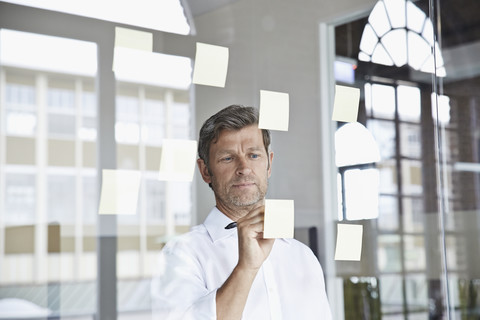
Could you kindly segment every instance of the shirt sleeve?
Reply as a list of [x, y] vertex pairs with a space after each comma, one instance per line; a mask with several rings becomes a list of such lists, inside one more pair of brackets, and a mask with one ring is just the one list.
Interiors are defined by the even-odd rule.
[[151, 293], [152, 301], [152, 318], [166, 320], [186, 319], [205, 320], [216, 319], [216, 290], [210, 291], [206, 288], [202, 269], [200, 264], [193, 253], [188, 250], [188, 246], [178, 244], [168, 245], [160, 252], [157, 274], [152, 283]]

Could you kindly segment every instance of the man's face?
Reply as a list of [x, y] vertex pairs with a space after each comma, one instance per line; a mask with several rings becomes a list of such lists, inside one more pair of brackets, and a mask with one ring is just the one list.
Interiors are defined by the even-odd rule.
[[251, 206], [263, 200], [267, 190], [268, 182], [271, 172], [271, 162], [273, 159], [273, 153], [267, 154], [263, 142], [262, 132], [255, 124], [236, 131], [230, 130], [223, 130], [220, 134], [217, 141], [211, 144], [209, 154], [210, 158], [209, 169], [204, 165], [202, 160], [199, 160], [200, 171], [205, 182], [212, 184], [212, 188], [215, 194], [218, 207], [226, 207], [231, 209]]

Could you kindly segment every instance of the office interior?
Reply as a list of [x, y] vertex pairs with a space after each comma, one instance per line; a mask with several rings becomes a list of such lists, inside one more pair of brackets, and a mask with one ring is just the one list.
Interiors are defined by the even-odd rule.
[[[312, 247], [324, 270], [328, 298], [335, 319], [480, 319], [480, 3], [475, 0], [181, 0], [136, 2], [82, 2], [80, 12], [67, 11], [63, 2], [45, 1], [46, 9], [35, 1], [0, 1], [0, 319], [151, 319], [150, 283], [155, 274], [157, 254], [168, 240], [202, 222], [214, 204], [213, 194], [197, 172], [191, 182], [158, 181], [159, 163], [164, 139], [196, 139], [203, 120], [231, 103], [259, 107], [260, 90], [289, 93], [289, 131], [272, 131], [274, 160], [267, 198], [295, 200], [295, 237]], [[136, 215], [98, 215], [103, 168], [142, 172]], [[228, 72], [224, 88], [191, 83], [197, 42], [229, 48]], [[154, 58], [121, 59], [115, 47], [116, 26], [152, 33]], [[361, 261], [335, 261], [338, 223], [363, 225]], [[357, 122], [332, 121], [336, 85], [360, 89]], [[97, 16], [85, 16], [99, 8], [104, 10]], [[119, 67], [113, 72], [114, 56]]]

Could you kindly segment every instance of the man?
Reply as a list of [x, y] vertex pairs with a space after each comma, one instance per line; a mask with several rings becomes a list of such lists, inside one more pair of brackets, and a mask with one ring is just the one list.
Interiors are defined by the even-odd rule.
[[[268, 130], [258, 129], [258, 114], [254, 108], [232, 105], [222, 110], [208, 119], [200, 129], [197, 164], [203, 180], [211, 186], [215, 196], [216, 204], [203, 224], [193, 227], [190, 232], [167, 244], [161, 252], [159, 276], [153, 281], [152, 290], [155, 316], [159, 319], [284, 319], [320, 319], [331, 320], [331, 314], [326, 295], [322, 269], [318, 261], [308, 247], [293, 239], [263, 239], [264, 200], [272, 168], [273, 154], [270, 150], [270, 134]], [[225, 227], [235, 221], [237, 227]]]

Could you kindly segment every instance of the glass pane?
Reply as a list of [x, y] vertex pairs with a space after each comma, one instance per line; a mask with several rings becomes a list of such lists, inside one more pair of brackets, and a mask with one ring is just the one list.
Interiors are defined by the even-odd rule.
[[[0, 145], [0, 221], [4, 221], [4, 241], [0, 241], [0, 266], [0, 318], [54, 318], [79, 317], [90, 318], [95, 311], [96, 295], [95, 287], [96, 275], [96, 224], [98, 205], [98, 180], [83, 177], [94, 177], [96, 169], [95, 144], [96, 136], [91, 134], [88, 143], [82, 143], [76, 124], [82, 124], [82, 111], [88, 114], [86, 123], [94, 130], [96, 119], [95, 100], [96, 44], [89, 42], [0, 29], [0, 99], [5, 91], [8, 103], [0, 103], [1, 130]], [[6, 308], [16, 313], [6, 315]], [[7, 141], [5, 149], [1, 146], [3, 141]], [[20, 164], [14, 166], [4, 162]]]
[[36, 179], [34, 174], [18, 173], [7, 173], [5, 179], [5, 192], [4, 196], [5, 202], [5, 225], [11, 225], [32, 224], [35, 222], [36, 200]]
[[395, 114], [395, 91], [394, 87], [385, 85], [373, 84], [372, 87], [372, 107], [374, 116], [380, 118], [393, 119]]
[[58, 136], [58, 135], [70, 137], [74, 137], [76, 132], [76, 120], [74, 115], [51, 114], [51, 112], [48, 116], [48, 131], [50, 136]]
[[83, 212], [83, 220], [85, 224], [94, 225], [96, 221], [98, 210], [98, 200], [97, 202], [99, 192], [97, 184], [97, 178], [95, 175], [89, 176], [87, 175], [82, 178], [82, 199], [81, 197]]
[[370, 130], [376, 141], [380, 151], [381, 159], [390, 159], [394, 157], [395, 153], [395, 127], [394, 123], [388, 121], [374, 120], [367, 120], [367, 128]]
[[398, 209], [398, 200], [396, 197], [388, 196], [379, 196], [379, 209], [378, 226], [380, 230], [390, 231], [397, 230], [399, 222]]
[[400, 245], [400, 237], [396, 235], [378, 235], [378, 267], [381, 272], [397, 272], [401, 271], [402, 262], [401, 258]]
[[5, 124], [6, 130], [6, 134], [11, 135], [16, 135], [33, 136], [37, 129], [37, 116], [35, 112], [31, 111], [18, 111], [8, 110], [6, 113], [6, 119]]
[[[8, 2], [51, 10], [103, 20], [111, 21], [123, 24], [137, 26], [144, 28], [176, 33], [186, 35], [190, 33], [190, 27], [181, 1], [177, 0], [171, 0], [158, 2], [152, 1], [143, 1], [140, 7], [129, 2], [106, 1], [100, 5], [94, 1], [70, 1], [66, 2], [58, 1], [44, 1], [40, 2], [29, 0], [8, 0]], [[114, 6], [116, 10], [111, 10]]]
[[400, 120], [407, 121], [419, 122], [420, 120], [421, 109], [420, 98], [420, 89], [416, 87], [406, 86], [401, 85], [397, 87], [398, 112]]
[[381, 308], [382, 312], [382, 319], [403, 319], [403, 295], [402, 286], [398, 285], [403, 281], [401, 275], [381, 275], [379, 280], [380, 292], [380, 298], [382, 302]]
[[62, 224], [73, 224], [75, 220], [75, 209], [75, 205], [76, 191], [75, 187], [76, 185], [74, 176], [66, 175], [49, 175], [47, 179], [48, 200], [47, 219], [49, 223], [54, 222]]
[[381, 193], [390, 194], [398, 192], [397, 176], [397, 172], [396, 163], [394, 160], [384, 161], [376, 165], [380, 174], [380, 184], [379, 189]]
[[402, 185], [403, 193], [407, 195], [417, 194], [421, 193], [423, 189], [422, 180], [422, 175], [421, 164], [419, 161], [409, 160], [404, 160], [401, 162], [402, 166]]
[[403, 221], [403, 228], [405, 232], [424, 232], [424, 225], [431, 222], [425, 220], [426, 218], [424, 209], [423, 208], [423, 199], [418, 197], [419, 198], [413, 197], [405, 197], [403, 200], [403, 213], [402, 217]]
[[47, 101], [48, 105], [50, 111], [59, 112], [74, 112], [75, 106], [75, 95], [73, 90], [66, 89], [60, 88], [49, 88]]
[[408, 306], [409, 315], [408, 319], [424, 319], [428, 318], [428, 313], [425, 312], [428, 310], [428, 287], [426, 278], [424, 274], [412, 274], [407, 277], [405, 283]]
[[363, 170], [354, 169], [345, 171], [345, 194], [347, 214], [347, 220], [374, 219], [378, 217], [379, 173], [377, 169], [365, 169]]
[[142, 139], [146, 144], [151, 145], [155, 145], [160, 146], [162, 142], [165, 137], [165, 109], [163, 101], [159, 100], [147, 99], [145, 102], [144, 109], [142, 131]]
[[405, 269], [409, 271], [419, 271], [424, 270], [426, 266], [425, 245], [423, 236], [417, 236], [405, 235], [403, 238], [404, 243], [405, 257]]
[[406, 157], [413, 158], [417, 159], [421, 157], [421, 129], [419, 125], [417, 125], [402, 123], [400, 126], [400, 145], [401, 155]]

